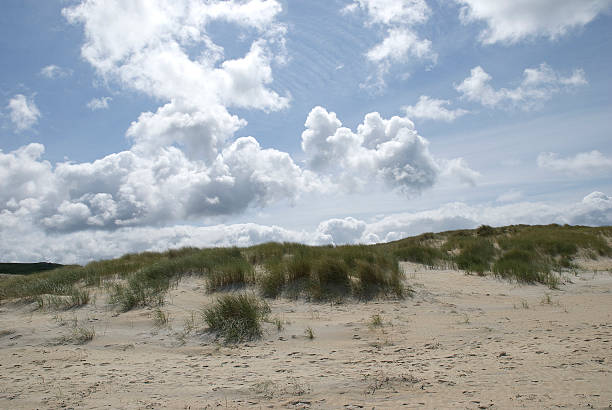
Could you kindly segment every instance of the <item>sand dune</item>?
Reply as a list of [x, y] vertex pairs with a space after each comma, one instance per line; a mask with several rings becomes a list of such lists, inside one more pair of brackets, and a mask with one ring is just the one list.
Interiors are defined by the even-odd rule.
[[[434, 270], [405, 262], [406, 284], [414, 288], [414, 296], [401, 300], [320, 304], [282, 299], [270, 301], [271, 317], [283, 325], [280, 331], [272, 319], [262, 340], [234, 346], [224, 346], [203, 330], [199, 310], [215, 297], [207, 294], [201, 277], [185, 277], [176, 288], [172, 289], [162, 310], [170, 315], [169, 326], [154, 325], [155, 309], [141, 309], [119, 314], [108, 305], [103, 289], [97, 290], [96, 302], [79, 309], [64, 311], [38, 311], [35, 304], [5, 302], [0, 308], [0, 408], [263, 408], [506, 408], [527, 407], [599, 408], [612, 406], [612, 262], [606, 259], [566, 278], [559, 291], [539, 285], [519, 285], [489, 277], [470, 276], [454, 270]], [[92, 340], [80, 345], [77, 330], [86, 331], [96, 331]], [[304, 331], [312, 328], [312, 340]]]

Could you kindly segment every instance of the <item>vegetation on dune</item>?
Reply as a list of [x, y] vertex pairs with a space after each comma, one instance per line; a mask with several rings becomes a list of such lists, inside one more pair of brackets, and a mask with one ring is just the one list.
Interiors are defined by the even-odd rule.
[[573, 268], [572, 260], [578, 256], [594, 258], [602, 256], [612, 256], [612, 249], [608, 242], [612, 236], [612, 229], [608, 227], [561, 226], [553, 224], [544, 226], [517, 225], [497, 228], [484, 225], [474, 230], [461, 230], [432, 234], [425, 234], [383, 245], [391, 248], [393, 252], [399, 259], [434, 266], [442, 266], [451, 265], [470, 273], [486, 274], [490, 273], [506, 279], [527, 283], [542, 283], [552, 287], [557, 287], [560, 279], [554, 272]]
[[262, 323], [267, 317], [270, 312], [270, 308], [265, 301], [256, 297], [256, 296], [244, 293], [228, 294], [219, 297], [214, 304], [203, 309], [202, 314], [203, 319], [211, 331], [215, 333], [227, 343], [236, 343], [260, 338], [262, 334]]
[[109, 292], [111, 302], [124, 311], [143, 306], [157, 307], [163, 304], [168, 291], [184, 275], [198, 275], [204, 278], [207, 292], [255, 287], [262, 297], [304, 298], [311, 301], [336, 300], [349, 297], [365, 300], [377, 297], [402, 297], [406, 294], [398, 261], [409, 261], [433, 267], [451, 266], [480, 275], [492, 274], [505, 279], [528, 283], [542, 283], [554, 288], [559, 285], [558, 271], [573, 268], [575, 257], [591, 257], [612, 256], [612, 249], [609, 244], [612, 237], [612, 227], [597, 228], [553, 225], [541, 226], [516, 225], [504, 227], [482, 226], [474, 230], [461, 230], [438, 233], [427, 233], [387, 244], [313, 247], [294, 243], [266, 243], [246, 248], [197, 248], [189, 247], [161, 252], [148, 252], [128, 254], [116, 259], [91, 262], [84, 266], [63, 266], [53, 270], [8, 278], [0, 281], [0, 299], [25, 298], [37, 302], [40, 308], [51, 309], [77, 308], [89, 302], [89, 286], [105, 287]]

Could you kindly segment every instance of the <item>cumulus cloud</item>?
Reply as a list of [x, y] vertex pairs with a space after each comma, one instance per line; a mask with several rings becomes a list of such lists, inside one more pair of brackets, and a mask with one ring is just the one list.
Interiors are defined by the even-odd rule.
[[575, 87], [588, 84], [583, 69], [577, 69], [569, 76], [565, 77], [556, 72], [547, 63], [542, 63], [539, 67], [524, 69], [523, 79], [517, 88], [511, 89], [504, 88], [496, 89], [490, 84], [492, 77], [479, 66], [472, 69], [469, 77], [460, 84], [455, 86], [456, 90], [463, 94], [462, 98], [490, 107], [507, 106], [514, 107], [526, 110], [536, 107], [543, 102], [549, 100], [556, 94], [560, 92], [570, 90]]
[[445, 107], [450, 105], [450, 101], [431, 98], [429, 96], [423, 95], [415, 105], [403, 107], [408, 117], [413, 118], [437, 120], [451, 122], [458, 118], [470, 112], [463, 109], [458, 109], [452, 110]]
[[[64, 9], [64, 14], [71, 23], [83, 25], [86, 40], [81, 51], [82, 55], [104, 78], [117, 81], [121, 85], [163, 100], [179, 100], [183, 104], [205, 111], [207, 106], [219, 104], [238, 107], [277, 110], [287, 106], [289, 98], [281, 96], [267, 87], [272, 81], [271, 62], [279, 60], [273, 50], [283, 53], [285, 28], [275, 20], [282, 8], [277, 0], [224, 1], [201, 2], [194, 0], [158, 0], [128, 4], [119, 0], [104, 1], [92, 0]], [[207, 25], [213, 21], [224, 21], [258, 33], [246, 55], [240, 58], [224, 60], [224, 51], [222, 47], [214, 43], [207, 32]], [[194, 57], [190, 56], [188, 49], [196, 46], [202, 50], [201, 55]], [[131, 29], [137, 20], [139, 29], [137, 33]]]
[[460, 16], [463, 22], [484, 21], [488, 27], [480, 33], [480, 39], [484, 44], [503, 43], [511, 44], [522, 40], [540, 36], [555, 39], [566, 34], [571, 29], [583, 27], [589, 23], [601, 13], [609, 9], [612, 4], [612, 0], [550, 0], [528, 1], [504, 0], [455, 0], [463, 5]]
[[462, 158], [446, 160], [434, 158], [429, 151], [427, 141], [417, 133], [412, 122], [404, 117], [383, 118], [376, 112], [367, 114], [355, 133], [342, 125], [336, 114], [316, 106], [308, 116], [302, 136], [302, 147], [306, 156], [306, 166], [300, 167], [287, 152], [262, 148], [254, 137], [233, 138], [234, 131], [241, 126], [241, 120], [223, 111], [219, 115], [210, 117], [180, 109], [172, 102], [160, 108], [156, 114], [144, 113], [127, 131], [134, 143], [130, 150], [109, 155], [92, 162], [63, 162], [53, 165], [42, 159], [44, 148], [41, 144], [31, 144], [14, 151], [0, 154], [0, 173], [2, 177], [0, 209], [15, 215], [26, 215], [44, 230], [58, 232], [101, 229], [116, 229], [128, 226], [166, 225], [178, 221], [237, 214], [251, 207], [263, 207], [273, 203], [286, 202], [291, 204], [307, 192], [323, 193], [340, 190], [350, 191], [361, 190], [370, 184], [384, 184], [393, 189], [413, 195], [431, 187], [440, 177], [457, 179], [463, 183], [473, 185], [479, 176]]
[[9, 111], [10, 118], [17, 132], [24, 131], [33, 127], [38, 121], [41, 116], [41, 114], [33, 99], [34, 98], [29, 98], [21, 94], [18, 94], [9, 100], [7, 107]]
[[600, 151], [595, 150], [590, 152], [579, 153], [572, 157], [562, 158], [558, 154], [549, 152], [539, 154], [537, 161], [539, 167], [555, 171], [569, 174], [590, 175], [608, 175], [612, 173], [612, 158], [605, 156]]
[[[425, 232], [436, 232], [457, 229], [474, 228], [482, 224], [497, 226], [512, 224], [547, 224], [551, 223], [599, 226], [612, 224], [612, 197], [600, 192], [593, 192], [578, 202], [567, 204], [535, 202], [521, 202], [497, 206], [485, 205], [471, 206], [464, 203], [449, 203], [438, 208], [419, 212], [392, 214], [371, 222], [350, 218], [324, 220], [315, 228], [309, 231], [298, 231], [275, 226], [252, 224], [217, 225], [204, 227], [187, 225], [179, 225], [163, 227], [126, 227], [115, 230], [98, 230], [63, 233], [48, 233], [32, 222], [28, 215], [15, 215], [5, 210], [0, 212], [0, 251], [7, 261], [34, 261], [45, 260], [63, 263], [85, 263], [94, 259], [117, 257], [128, 252], [157, 251], [186, 246], [245, 246], [272, 241], [287, 241], [318, 245], [327, 244], [372, 243], [395, 240]], [[71, 211], [79, 215], [82, 211], [75, 209]]]
[[72, 74], [72, 71], [68, 69], [65, 69], [54, 64], [46, 66], [41, 69], [40, 74], [41, 75], [49, 79], [56, 79], [69, 76]]
[[[129, 150], [109, 155], [92, 162], [78, 163], [66, 162], [53, 165], [41, 159], [45, 148], [40, 144], [31, 144], [14, 151], [0, 154], [0, 174], [3, 178], [0, 196], [0, 211], [9, 216], [27, 217], [35, 225], [48, 232], [73, 232], [81, 230], [117, 229], [128, 226], [163, 225], [174, 221], [238, 213], [251, 206], [263, 206], [276, 201], [294, 201], [301, 193], [322, 186], [314, 174], [299, 167], [287, 153], [262, 148], [253, 137], [234, 138], [236, 131], [245, 126], [247, 121], [229, 113], [229, 106], [270, 111], [286, 108], [289, 100], [269, 88], [273, 80], [271, 65], [283, 60], [285, 27], [275, 20], [282, 7], [277, 0], [219, 1], [161, 0], [133, 3], [92, 0], [79, 3], [62, 10], [68, 20], [83, 27], [85, 39], [81, 52], [84, 59], [96, 69], [97, 73], [111, 84], [142, 92], [164, 102], [156, 111], [143, 113], [131, 124], [126, 133], [132, 144]], [[213, 20], [236, 25], [252, 41], [244, 56], [225, 60], [223, 49], [211, 40], [206, 30]], [[31, 127], [40, 115], [34, 103], [21, 94], [9, 102], [11, 117], [19, 129]], [[91, 110], [107, 108], [110, 97], [91, 100], [88, 105]], [[53, 76], [59, 69], [51, 66], [42, 72]], [[201, 55], [190, 54], [196, 45]], [[136, 21], [140, 30], [132, 30]]]
[[107, 96], [107, 97], [94, 98], [87, 103], [87, 107], [92, 111], [104, 109], [108, 109], [109, 107], [109, 102], [112, 101], [112, 98]]
[[223, 105], [215, 105], [203, 110], [173, 100], [160, 108], [154, 113], [150, 112], [142, 113], [137, 120], [131, 124], [126, 134], [134, 143], [133, 151], [148, 155], [156, 152], [161, 148], [175, 144], [183, 149], [191, 158], [205, 161], [209, 163], [216, 158], [221, 148], [231, 139], [235, 132], [246, 125], [246, 121], [230, 114]]
[[365, 25], [369, 27], [376, 26], [383, 33], [383, 40], [365, 53], [366, 58], [377, 66], [377, 74], [370, 78], [371, 85], [381, 88], [385, 85], [384, 78], [393, 64], [404, 64], [413, 59], [436, 63], [437, 55], [433, 50], [431, 41], [419, 37], [414, 28], [416, 25], [425, 23], [432, 12], [424, 0], [355, 0], [343, 9], [343, 13], [354, 13], [360, 11], [365, 14]]
[[351, 244], [359, 242], [367, 226], [366, 222], [350, 217], [340, 219], [336, 218], [327, 220], [320, 223], [317, 228], [315, 234], [316, 241], [333, 244]]
[[306, 129], [302, 134], [302, 147], [307, 157], [307, 162], [310, 168], [319, 173], [338, 176], [344, 187], [358, 187], [374, 180], [379, 180], [391, 187], [410, 192], [415, 192], [433, 186], [441, 169], [428, 150], [428, 142], [417, 133], [412, 122], [406, 118], [395, 116], [388, 120], [384, 119], [376, 112], [367, 114], [355, 133], [342, 125], [335, 113], [329, 112], [322, 107], [315, 107], [309, 114], [305, 124]]

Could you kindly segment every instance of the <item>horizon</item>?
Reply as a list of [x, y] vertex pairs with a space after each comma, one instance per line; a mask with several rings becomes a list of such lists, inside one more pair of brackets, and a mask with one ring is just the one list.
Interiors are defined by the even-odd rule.
[[517, 224], [612, 226], [612, 137], [609, 130], [612, 88], [612, 0], [514, 2], [505, 0], [489, 4], [480, 0], [351, 0], [292, 2], [282, 0], [208, 1], [152, 1], [128, 5], [120, 1], [77, 0], [48, 2], [10, 0], [3, 3], [0, 78], [0, 251], [5, 262], [49, 262], [70, 264], [117, 257], [128, 253], [185, 247], [248, 246], [265, 242], [296, 242], [314, 245], [388, 242], [421, 233]]

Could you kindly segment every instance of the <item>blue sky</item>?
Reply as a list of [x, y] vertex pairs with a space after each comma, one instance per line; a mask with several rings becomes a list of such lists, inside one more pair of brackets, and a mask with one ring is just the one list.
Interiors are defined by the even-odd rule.
[[185, 246], [247, 245], [267, 241], [298, 241], [312, 244], [373, 243], [429, 231], [515, 223], [612, 224], [612, 136], [610, 130], [612, 83], [612, 0], [541, 0], [528, 2], [473, 0], [356, 0], [314, 1], [246, 0], [64, 1], [6, 0], [0, 14], [0, 251], [6, 261], [84, 262], [139, 251]]

